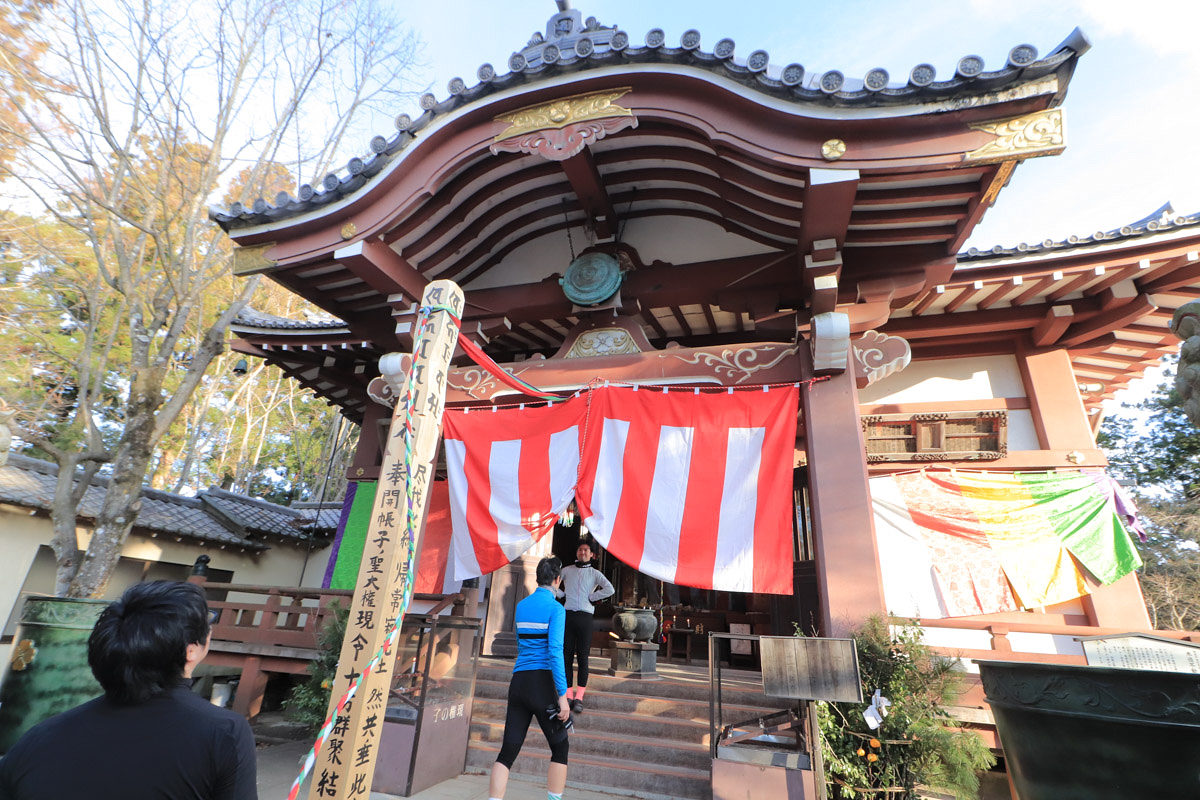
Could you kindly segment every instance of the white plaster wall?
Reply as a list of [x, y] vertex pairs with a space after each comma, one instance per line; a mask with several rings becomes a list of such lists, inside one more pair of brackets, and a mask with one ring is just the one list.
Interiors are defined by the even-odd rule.
[[[50, 541], [52, 529], [49, 519], [29, 515], [25, 509], [0, 506], [0, 615], [0, 619], [7, 619], [10, 610], [16, 605], [26, 578], [34, 563], [40, 545]], [[6, 628], [3, 633], [10, 636], [11, 632]], [[53, 574], [51, 573], [51, 591], [53, 588]]]
[[[682, 264], [770, 252], [770, 248], [731, 233], [707, 221], [682, 217], [651, 217], [630, 220], [624, 224], [620, 240], [636, 249], [645, 264], [659, 260], [673, 264]], [[542, 237], [519, 247], [482, 275], [463, 287], [470, 290], [517, 284], [538, 282], [553, 274], [563, 272], [572, 259], [566, 232], [559, 231]], [[576, 254], [593, 243], [581, 228], [572, 228], [571, 233]]]
[[1022, 398], [1026, 395], [1016, 358], [1010, 355], [913, 361], [907, 368], [859, 391], [859, 403], [904, 403], [985, 400], [1001, 398]]
[[1037, 450], [1041, 449], [1031, 411], [1027, 409], [1010, 409], [1008, 413], [1008, 429], [1007, 436], [1009, 451], [1028, 450]]

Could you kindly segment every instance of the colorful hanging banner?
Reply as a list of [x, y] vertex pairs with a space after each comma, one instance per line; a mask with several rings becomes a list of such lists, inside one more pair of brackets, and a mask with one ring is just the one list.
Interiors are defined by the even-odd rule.
[[1122, 519], [1128, 515], [1107, 475], [1093, 472], [986, 473], [963, 471], [926, 471], [871, 478], [871, 489], [884, 590], [889, 612], [899, 615], [930, 618], [973, 615], [1047, 606], [1076, 598], [1088, 592], [1087, 572], [1099, 584], [1111, 584], [1142, 564]]

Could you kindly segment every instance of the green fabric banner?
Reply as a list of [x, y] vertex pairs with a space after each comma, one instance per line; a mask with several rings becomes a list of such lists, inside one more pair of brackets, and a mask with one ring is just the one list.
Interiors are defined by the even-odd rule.
[[362, 481], [358, 484], [337, 555], [330, 588], [342, 590], [354, 590], [371, 517], [378, 482], [370, 481]]

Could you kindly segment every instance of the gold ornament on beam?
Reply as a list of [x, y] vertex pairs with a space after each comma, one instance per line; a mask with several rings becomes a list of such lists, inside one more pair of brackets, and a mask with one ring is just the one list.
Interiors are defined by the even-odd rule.
[[830, 161], [834, 161], [842, 158], [846, 151], [846, 144], [843, 139], [828, 139], [822, 144], [821, 151], [824, 159]]
[[989, 185], [981, 201], [982, 205], [991, 205], [994, 201], [999, 192], [1008, 182], [1017, 163], [1016, 159], [1002, 162], [995, 176]]
[[358, 232], [356, 224], [351, 221], [345, 223], [340, 230], [340, 235], [343, 240], [347, 240], [353, 238]]
[[495, 118], [497, 122], [506, 122], [510, 126], [496, 136], [490, 148], [493, 155], [504, 152], [536, 154], [553, 161], [563, 161], [577, 155], [589, 144], [625, 129], [637, 127], [638, 120], [630, 109], [618, 105], [614, 102], [632, 89], [624, 88], [585, 95], [577, 95], [522, 109]]
[[995, 138], [986, 144], [964, 154], [963, 160], [964, 164], [985, 164], [1037, 156], [1056, 155], [1065, 150], [1065, 117], [1061, 108], [1053, 108], [1012, 118], [970, 125], [972, 129], [992, 134]]
[[572, 96], [537, 105], [526, 107], [513, 112], [495, 117], [496, 122], [509, 122], [509, 127], [493, 138], [498, 142], [528, 133], [550, 129], [560, 129], [572, 124], [586, 121], [619, 117], [634, 117], [632, 110], [618, 105], [614, 102], [631, 91], [631, 87], [624, 87], [610, 91]]

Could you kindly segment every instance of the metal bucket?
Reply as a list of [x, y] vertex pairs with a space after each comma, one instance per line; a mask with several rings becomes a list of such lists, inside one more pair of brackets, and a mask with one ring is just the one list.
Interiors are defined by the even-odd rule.
[[1014, 662], [979, 661], [981, 679], [996, 722], [1011, 777], [1021, 800], [1127, 800], [1131, 798], [1200, 798], [1200, 676], [1186, 673]]
[[70, 599], [49, 597], [28, 597], [24, 603], [21, 619], [14, 638], [12, 653], [0, 691], [0, 752], [6, 752], [30, 727], [51, 716], [74, 707], [103, 693], [87, 664], [87, 640], [101, 611], [108, 605], [107, 601]]

